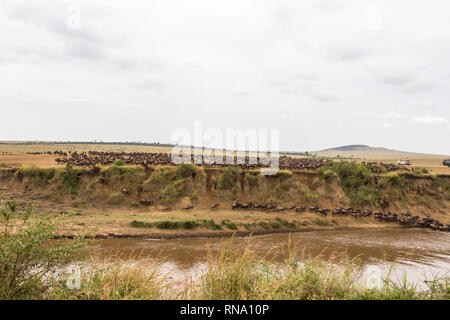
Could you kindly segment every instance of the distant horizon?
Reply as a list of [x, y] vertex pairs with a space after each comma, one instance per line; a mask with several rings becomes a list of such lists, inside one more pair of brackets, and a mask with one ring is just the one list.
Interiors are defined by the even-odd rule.
[[[91, 144], [114, 145], [131, 145], [154, 146], [171, 147], [178, 145], [165, 142], [155, 142], [133, 141], [105, 141], [97, 140], [87, 141], [65, 140], [0, 140], [0, 144], [12, 143], [17, 144]], [[441, 153], [433, 153], [414, 151], [395, 149], [379, 146], [372, 146], [365, 144], [346, 144], [322, 149], [310, 150], [280, 150], [280, 153], [308, 153], [328, 151], [333, 151], [352, 152], [348, 150], [336, 150], [340, 148], [353, 147], [367, 147], [371, 149], [384, 149], [390, 151], [428, 155], [445, 156], [449, 156], [449, 154]], [[232, 151], [249, 151], [251, 152], [262, 151], [266, 150], [235, 150]], [[190, 146], [196, 148], [206, 148], [203, 146]], [[209, 148], [219, 150], [223, 149], [226, 150], [225, 148]]]

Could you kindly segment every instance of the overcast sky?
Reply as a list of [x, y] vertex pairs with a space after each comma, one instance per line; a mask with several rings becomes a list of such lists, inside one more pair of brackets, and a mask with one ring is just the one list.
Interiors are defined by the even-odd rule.
[[345, 144], [364, 144], [410, 151], [450, 154], [450, 1], [408, 1], [312, 0], [308, 1], [266, 0], [168, 0], [128, 1], [0, 0], [0, 140], [168, 141], [176, 128], [192, 129], [194, 120], [201, 120], [205, 128], [229, 128], [280, 129], [280, 147], [284, 150], [316, 150]]

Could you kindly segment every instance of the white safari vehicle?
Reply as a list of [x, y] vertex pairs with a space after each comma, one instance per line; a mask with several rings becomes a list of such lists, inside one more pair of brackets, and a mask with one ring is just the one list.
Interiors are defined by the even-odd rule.
[[411, 160], [407, 159], [401, 159], [397, 161], [397, 164], [400, 165], [411, 165]]

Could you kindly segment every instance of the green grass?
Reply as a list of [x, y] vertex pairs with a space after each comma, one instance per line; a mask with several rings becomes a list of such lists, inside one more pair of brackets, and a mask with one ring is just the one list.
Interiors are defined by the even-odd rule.
[[257, 185], [258, 181], [258, 177], [254, 175], [250, 174], [246, 176], [247, 180], [247, 181], [250, 187], [255, 187]]
[[406, 201], [409, 195], [407, 191], [410, 185], [410, 182], [404, 173], [386, 173], [386, 170], [382, 170], [379, 165], [370, 165], [355, 163], [347, 163], [330, 161], [323, 167], [317, 170], [318, 176], [329, 185], [331, 182], [336, 180], [340, 185], [348, 198], [350, 199], [351, 205], [362, 207], [376, 207], [380, 206], [384, 203], [388, 203], [391, 201]]
[[107, 185], [114, 187], [117, 190], [126, 189], [133, 193], [138, 193], [139, 187], [143, 184], [146, 179], [146, 174], [145, 169], [139, 166], [129, 166], [121, 163], [119, 159], [116, 163], [103, 170], [101, 173], [105, 180]]
[[223, 171], [218, 178], [216, 184], [216, 188], [222, 190], [232, 190], [237, 187], [236, 186], [240, 174], [240, 170], [238, 167], [228, 166]]
[[142, 188], [145, 194], [147, 194], [158, 203], [165, 205], [171, 205], [177, 203], [181, 197], [187, 196], [194, 200], [198, 195], [204, 183], [205, 174], [202, 168], [189, 164], [182, 164], [176, 167], [164, 166], [157, 166], [149, 178], [142, 184]]
[[214, 222], [214, 220], [203, 220], [202, 223], [205, 227], [214, 230], [222, 230], [222, 226], [221, 225]]
[[141, 221], [133, 220], [130, 224], [130, 226], [137, 228], [152, 228], [154, 225], [155, 224]]
[[181, 222], [175, 221], [171, 221], [165, 220], [167, 221], [157, 221], [155, 224], [158, 229], [177, 229], [181, 227]]
[[238, 226], [233, 222], [227, 219], [223, 219], [225, 220], [222, 220], [221, 224], [223, 225], [221, 226], [226, 226], [228, 229], [233, 230], [237, 230], [238, 228]]
[[312, 218], [311, 221], [314, 224], [320, 226], [329, 226], [333, 224], [333, 222], [325, 218], [322, 218], [318, 217], [316, 218]]
[[79, 189], [81, 180], [80, 176], [85, 172], [85, 169], [74, 169], [70, 163], [68, 163], [65, 168], [39, 168], [35, 166], [21, 168], [15, 172], [15, 178], [24, 183], [26, 189], [39, 188], [49, 186], [53, 187], [55, 191], [61, 194], [69, 193], [70, 194], [77, 194]]
[[283, 226], [287, 228], [296, 228], [296, 226], [295, 222], [290, 222], [286, 220], [281, 218], [282, 217], [276, 217], [275, 220]]
[[48, 299], [57, 300], [151, 300], [164, 298], [163, 292], [166, 288], [167, 284], [161, 282], [156, 271], [155, 265], [137, 266], [124, 265], [117, 263], [110, 267], [95, 267], [90, 270], [82, 270], [81, 274], [80, 289], [68, 289], [65, 282], [61, 280], [48, 293]]
[[141, 221], [133, 220], [130, 224], [130, 226], [138, 228], [151, 228], [155, 227], [159, 229], [194, 229], [201, 226], [214, 230], [222, 230], [222, 226], [224, 226], [231, 230], [237, 230], [238, 226], [233, 222], [227, 219], [223, 220], [221, 224], [218, 224], [212, 220], [205, 220], [199, 221], [195, 220], [175, 221], [166, 220], [158, 221], [151, 223]]
[[141, 221], [133, 220], [130, 224], [130, 226], [137, 228], [151, 228], [155, 227], [159, 229], [181, 229], [179, 228], [188, 229], [194, 229], [200, 226], [201, 225], [198, 221], [194, 220], [178, 221], [170, 221], [168, 220], [158, 221], [154, 223], [150, 223]]

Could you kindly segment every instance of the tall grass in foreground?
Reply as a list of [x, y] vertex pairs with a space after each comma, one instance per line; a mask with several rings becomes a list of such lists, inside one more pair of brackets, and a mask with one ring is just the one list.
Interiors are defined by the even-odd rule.
[[364, 266], [356, 260], [350, 260], [346, 258], [332, 257], [329, 261], [325, 261], [319, 257], [312, 259], [302, 259], [296, 255], [295, 244], [287, 243], [288, 256], [282, 263], [275, 263], [269, 256], [275, 257], [277, 252], [281, 252], [280, 248], [275, 248], [265, 257], [260, 257], [255, 253], [255, 248], [248, 244], [245, 248], [237, 248], [233, 245], [233, 241], [225, 242], [217, 254], [208, 256], [207, 270], [198, 287], [193, 292], [194, 298], [202, 299], [263, 300], [298, 299], [305, 300], [318, 299], [322, 300], [337, 299], [341, 300], [372, 299], [382, 300], [391, 299], [450, 299], [450, 282], [448, 277], [426, 282], [429, 290], [422, 291], [405, 279], [400, 283], [389, 280], [388, 277], [382, 280], [382, 287], [369, 288], [364, 281], [360, 281]]
[[[289, 243], [283, 247], [276, 246], [263, 257], [256, 254], [257, 246], [248, 244], [244, 247], [239, 246], [232, 239], [223, 243], [217, 252], [209, 252], [204, 273], [197, 279], [188, 278], [184, 281], [175, 283], [163, 276], [158, 261], [145, 265], [132, 265], [114, 264], [109, 267], [94, 268], [83, 276], [81, 290], [69, 290], [63, 285], [55, 288], [48, 297], [52, 299], [180, 299], [231, 300], [356, 300], [442, 299], [446, 300], [450, 299], [450, 282], [448, 277], [425, 282], [428, 290], [419, 290], [417, 286], [408, 282], [405, 277], [401, 282], [383, 279], [381, 287], [369, 288], [361, 278], [364, 267], [363, 263], [343, 257], [332, 257], [325, 261], [321, 256], [309, 260], [297, 255], [298, 250], [295, 244]], [[278, 256], [288, 250], [287, 258], [280, 260]]]
[[[163, 293], [166, 284], [158, 278], [158, 272], [150, 266], [113, 264], [115, 265], [104, 267], [97, 267], [86, 273], [81, 279], [79, 289], [68, 289], [63, 280], [59, 281], [59, 285], [50, 290], [49, 299], [79, 300], [149, 300], [164, 299]], [[150, 267], [150, 271], [146, 268]]]

